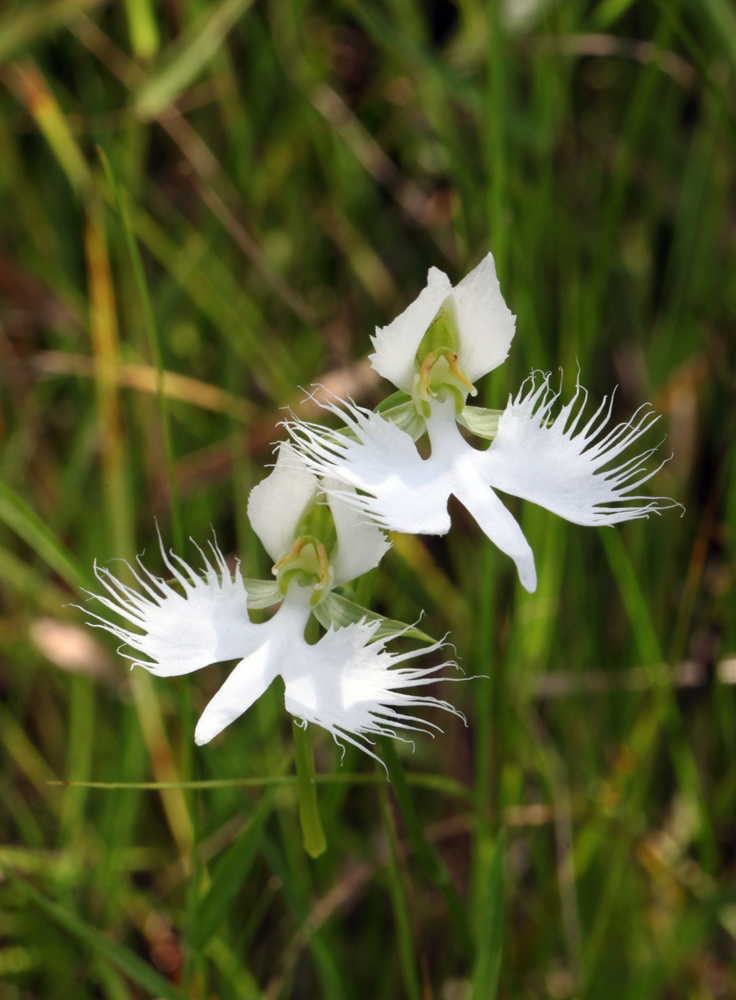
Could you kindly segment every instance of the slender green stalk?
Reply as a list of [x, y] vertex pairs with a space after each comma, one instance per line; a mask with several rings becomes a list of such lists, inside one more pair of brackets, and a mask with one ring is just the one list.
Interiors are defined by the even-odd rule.
[[182, 553], [184, 546], [184, 534], [180, 506], [167, 399], [164, 390], [164, 372], [160, 342], [147, 283], [139, 250], [131, 222], [125, 192], [120, 188], [109, 160], [101, 148], [96, 148], [106, 174], [122, 224], [126, 243], [130, 256], [141, 302], [145, 326], [150, 348], [157, 374], [157, 396], [166, 457], [174, 546], [177, 552]]
[[504, 923], [504, 897], [503, 864], [506, 845], [505, 831], [502, 832], [493, 844], [489, 844], [482, 866], [485, 874], [484, 894], [481, 906], [478, 932], [477, 955], [473, 974], [471, 1000], [496, 1000], [501, 963]]
[[391, 783], [405, 823], [408, 835], [416, 857], [425, 872], [443, 894], [462, 949], [467, 958], [473, 955], [474, 947], [464, 906], [459, 897], [447, 867], [427, 839], [410, 793], [408, 782], [393, 740], [385, 737], [381, 740], [383, 756], [387, 766]]
[[396, 831], [386, 786], [383, 781], [377, 788], [382, 820], [387, 842], [389, 859], [388, 876], [398, 940], [398, 949], [402, 976], [407, 996], [411, 1000], [421, 1000], [421, 986], [418, 973], [407, 893], [399, 861]]
[[311, 738], [308, 728], [303, 728], [294, 720], [292, 727], [293, 733], [299, 805], [300, 820], [305, 850], [310, 857], [316, 858], [325, 852], [327, 845], [318, 810], [314, 763]]
[[[155, 790], [171, 788], [201, 789], [278, 786], [293, 786], [299, 783], [296, 775], [268, 775], [266, 776], [199, 780], [176, 782], [149, 782], [53, 781], [48, 784], [63, 786], [67, 785], [94, 788], [104, 790]], [[473, 802], [473, 791], [466, 786], [452, 779], [439, 775], [405, 772], [405, 778], [409, 785], [433, 791], [437, 793], [459, 798], [470, 804]], [[315, 774], [313, 778], [314, 784], [374, 784], [385, 780], [385, 775], [366, 772], [336, 772], [324, 774]]]

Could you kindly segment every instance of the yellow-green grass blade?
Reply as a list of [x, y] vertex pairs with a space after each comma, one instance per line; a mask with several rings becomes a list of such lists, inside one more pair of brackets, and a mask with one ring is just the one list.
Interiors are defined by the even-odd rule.
[[88, 589], [92, 586], [90, 578], [66, 549], [53, 532], [23, 498], [18, 495], [8, 484], [0, 480], [0, 519], [30, 546], [48, 566], [71, 586], [76, 589]]
[[163, 53], [160, 67], [154, 71], [138, 92], [135, 99], [136, 112], [140, 118], [147, 121], [155, 118], [183, 92], [196, 78], [213, 56], [238, 18], [250, 7], [254, 0], [224, 0], [214, 9], [208, 11]]

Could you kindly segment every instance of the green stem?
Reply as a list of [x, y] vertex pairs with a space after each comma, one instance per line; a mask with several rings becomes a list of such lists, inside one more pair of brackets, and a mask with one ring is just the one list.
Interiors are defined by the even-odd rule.
[[310, 857], [317, 858], [326, 850], [327, 845], [325, 836], [320, 820], [316, 792], [316, 783], [311, 738], [308, 728], [302, 728], [294, 719], [293, 724], [293, 733], [298, 789], [300, 820], [305, 850]]

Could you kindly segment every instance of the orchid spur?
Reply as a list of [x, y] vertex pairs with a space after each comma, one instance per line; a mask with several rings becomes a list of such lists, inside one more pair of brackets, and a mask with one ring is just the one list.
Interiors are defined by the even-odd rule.
[[[404, 393], [381, 413], [326, 398], [321, 405], [346, 421], [347, 433], [296, 420], [286, 422], [290, 435], [313, 473], [340, 482], [327, 492], [374, 518], [383, 528], [407, 533], [446, 534], [451, 525], [447, 505], [451, 493], [459, 499], [489, 538], [515, 562], [522, 585], [531, 593], [537, 588], [534, 555], [517, 521], [495, 493], [495, 489], [529, 500], [576, 524], [601, 525], [645, 517], [675, 504], [665, 498], [644, 496], [637, 490], [659, 470], [648, 471], [645, 464], [656, 448], [614, 464], [659, 418], [644, 406], [627, 422], [608, 428], [614, 399], [604, 400], [589, 420], [580, 426], [588, 394], [578, 383], [572, 400], [552, 414], [560, 395], [550, 388], [550, 375], [531, 374], [500, 415], [466, 405], [467, 396], [476, 394], [474, 382], [506, 360], [516, 323], [502, 297], [491, 253], [454, 288], [441, 270], [430, 268], [426, 289], [399, 317], [372, 337], [375, 353], [369, 357], [374, 368]], [[486, 451], [472, 447], [460, 433], [458, 422], [492, 440]], [[423, 460], [413, 442], [427, 430], [432, 454]]]
[[[107, 569], [95, 565], [95, 575], [108, 595], [91, 595], [128, 624], [121, 626], [97, 614], [91, 625], [108, 630], [135, 653], [127, 658], [155, 675], [168, 677], [190, 673], [209, 664], [236, 658], [240, 660], [205, 709], [195, 729], [196, 744], [206, 744], [251, 706], [279, 674], [285, 682], [285, 709], [296, 718], [322, 726], [339, 742], [350, 742], [375, 757], [366, 744], [370, 735], [397, 735], [396, 729], [429, 731], [440, 727], [405, 713], [405, 709], [431, 705], [458, 714], [448, 702], [413, 693], [413, 689], [435, 682], [446, 663], [427, 668], [399, 666], [417, 655], [416, 651], [398, 654], [385, 650], [388, 635], [411, 631], [375, 616], [354, 620], [338, 629], [323, 613], [333, 587], [347, 582], [376, 566], [389, 546], [381, 530], [352, 506], [332, 495], [325, 503], [320, 483], [305, 467], [289, 444], [283, 443], [274, 470], [249, 495], [248, 516], [274, 564], [275, 582], [244, 581], [238, 564], [233, 577], [216, 542], [210, 542], [211, 558], [199, 549], [205, 567], [200, 575], [180, 557], [161, 549], [164, 564], [180, 589], [146, 569], [139, 559], [139, 571], [133, 570], [140, 592], [120, 581]], [[312, 611], [330, 627], [314, 646], [304, 640], [305, 627]], [[262, 625], [251, 622], [248, 607], [269, 607], [281, 600], [278, 612]], [[425, 650], [430, 653], [441, 649], [444, 643], [434, 642]], [[333, 610], [337, 611], [351, 603], [344, 600]]]

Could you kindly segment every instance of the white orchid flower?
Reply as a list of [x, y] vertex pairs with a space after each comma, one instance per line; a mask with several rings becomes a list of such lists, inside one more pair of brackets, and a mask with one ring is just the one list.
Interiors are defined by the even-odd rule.
[[294, 420], [286, 425], [312, 472], [342, 484], [328, 492], [374, 518], [384, 528], [407, 533], [446, 534], [451, 524], [446, 504], [451, 493], [461, 501], [491, 540], [515, 561], [522, 585], [531, 593], [537, 588], [534, 555], [518, 523], [495, 493], [494, 488], [536, 503], [576, 524], [599, 525], [644, 517], [674, 504], [669, 500], [644, 496], [636, 491], [659, 470], [647, 471], [644, 463], [656, 448], [614, 464], [659, 418], [642, 406], [630, 421], [608, 429], [613, 400], [605, 400], [587, 422], [580, 426], [588, 394], [578, 383], [573, 399], [552, 416], [560, 394], [550, 389], [549, 375], [531, 375], [500, 415], [491, 445], [484, 452], [471, 446], [461, 434], [456, 421], [473, 408], [464, 407], [468, 393], [476, 394], [473, 382], [505, 360], [514, 332], [514, 320], [502, 297], [491, 253], [454, 290], [446, 276], [433, 267], [429, 272], [427, 286], [413, 304], [373, 338], [372, 366], [410, 395], [431, 441], [431, 457], [422, 460], [411, 435], [383, 416], [357, 406], [327, 399], [322, 404], [347, 422], [349, 434]]
[[[368, 734], [396, 735], [397, 729], [430, 731], [439, 727], [405, 714], [404, 709], [428, 705], [456, 712], [448, 702], [399, 690], [433, 683], [445, 664], [427, 668], [397, 666], [418, 653], [395, 654], [385, 650], [386, 640], [375, 637], [380, 621], [352, 623], [336, 631], [331, 627], [314, 646], [307, 643], [303, 634], [311, 612], [329, 587], [348, 581], [374, 567], [389, 546], [379, 528], [355, 508], [332, 496], [328, 505], [318, 503], [321, 485], [299, 460], [290, 445], [283, 444], [274, 471], [250, 493], [248, 512], [253, 526], [272, 559], [283, 601], [275, 615], [262, 625], [251, 622], [248, 612], [249, 594], [238, 564], [233, 577], [216, 543], [210, 542], [212, 560], [200, 549], [204, 565], [201, 575], [178, 556], [160, 549], [166, 567], [179, 588], [149, 572], [138, 559], [140, 572], [132, 569], [141, 591], [118, 580], [108, 569], [95, 565], [95, 574], [108, 596], [92, 595], [128, 624], [119, 625], [95, 614], [91, 625], [106, 629], [132, 650], [131, 663], [162, 677], [182, 675], [220, 661], [241, 659], [203, 712], [195, 731], [196, 744], [206, 744], [250, 707], [280, 674], [285, 682], [285, 708], [297, 718], [325, 727], [338, 742], [343, 739], [374, 755], [365, 744]], [[427, 647], [429, 654], [443, 647], [440, 642]]]

